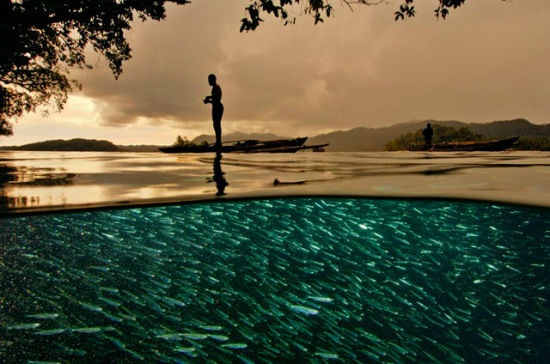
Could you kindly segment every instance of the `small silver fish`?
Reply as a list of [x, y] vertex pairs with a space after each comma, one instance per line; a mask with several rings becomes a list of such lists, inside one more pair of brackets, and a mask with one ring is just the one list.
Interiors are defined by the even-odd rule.
[[35, 332], [36, 335], [45, 336], [55, 335], [65, 333], [66, 331], [66, 329], [60, 328], [59, 329], [55, 329], [43, 330]]
[[30, 314], [25, 316], [31, 318], [46, 320], [51, 319], [53, 319], [59, 317], [59, 314], [57, 313], [43, 313], [39, 314]]
[[21, 323], [23, 324], [19, 324], [11, 326], [8, 327], [9, 330], [27, 330], [34, 329], [40, 326], [40, 323]]
[[315, 315], [319, 314], [319, 311], [318, 310], [303, 306], [297, 305], [289, 305], [289, 307], [292, 311], [303, 314], [308, 315]]
[[243, 343], [226, 343], [228, 344], [223, 344], [222, 347], [230, 349], [241, 350], [247, 348], [247, 344]]

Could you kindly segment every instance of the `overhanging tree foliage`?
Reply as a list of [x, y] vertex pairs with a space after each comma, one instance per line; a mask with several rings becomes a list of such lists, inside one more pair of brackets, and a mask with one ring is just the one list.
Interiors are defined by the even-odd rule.
[[[274, 16], [282, 19], [285, 25], [295, 22], [295, 17], [290, 17], [292, 6], [301, 6], [300, 12], [310, 15], [314, 18], [315, 24], [322, 22], [324, 17], [330, 17], [333, 13], [334, 8], [331, 0], [252, 0], [250, 5], [246, 9], [246, 17], [241, 20], [241, 31], [255, 30], [263, 20], [260, 16], [262, 13]], [[437, 17], [446, 18], [451, 8], [455, 9], [463, 4], [467, 0], [435, 0], [437, 5], [434, 11]], [[403, 19], [406, 17], [412, 17], [416, 14], [414, 4], [414, 0], [402, 0], [403, 2], [395, 13], [395, 20]], [[388, 0], [341, 0], [339, 1], [351, 9], [353, 5], [377, 5], [383, 3], [388, 3]]]
[[[26, 112], [33, 111], [39, 105], [52, 104], [60, 110], [65, 103], [69, 92], [75, 87], [80, 87], [77, 82], [68, 78], [68, 67], [92, 68], [85, 60], [85, 49], [89, 46], [106, 58], [115, 77], [122, 73], [122, 64], [131, 57], [130, 47], [124, 36], [124, 31], [130, 29], [130, 23], [134, 18], [160, 20], [165, 17], [165, 7], [166, 3], [187, 4], [189, 0], [0, 0], [0, 135], [12, 135], [11, 121]], [[316, 24], [333, 13], [332, 0], [250, 0], [250, 4], [245, 10], [246, 15], [241, 21], [241, 31], [255, 30], [262, 21], [261, 15], [280, 17], [286, 25], [295, 21], [289, 16], [291, 7], [301, 7], [300, 12], [312, 16]], [[435, 15], [445, 18], [450, 8], [455, 8], [463, 4], [466, 0], [433, 0], [438, 4]], [[395, 14], [396, 20], [414, 16], [414, 0], [405, 0]], [[340, 0], [345, 6], [381, 4], [387, 0]]]
[[106, 58], [115, 77], [122, 73], [122, 63], [130, 58], [130, 48], [124, 36], [124, 31], [130, 29], [130, 24], [135, 15], [143, 20], [150, 19], [159, 20], [165, 18], [165, 3], [186, 4], [189, 0], [0, 0], [0, 134], [8, 135], [12, 133], [10, 121], [25, 112], [32, 111], [39, 105], [52, 103], [60, 110], [65, 103], [68, 94], [77, 83], [68, 79], [68, 67], [74, 66], [91, 68], [85, 61], [85, 48], [90, 46]]

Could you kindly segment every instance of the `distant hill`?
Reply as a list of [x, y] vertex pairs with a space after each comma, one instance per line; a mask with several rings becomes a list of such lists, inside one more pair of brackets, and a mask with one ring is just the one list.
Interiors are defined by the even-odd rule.
[[[344, 131], [337, 131], [316, 136], [308, 139], [308, 144], [320, 144], [331, 143], [326, 149], [328, 151], [380, 151], [384, 150], [384, 145], [388, 142], [403, 134], [415, 131], [426, 126], [426, 121], [415, 121], [404, 123], [396, 124], [389, 127], [377, 128], [369, 128], [359, 127]], [[448, 121], [444, 122], [437, 122], [438, 124], [455, 127], [464, 123], [456, 121]]]
[[483, 124], [477, 123], [465, 124], [474, 132], [495, 138], [504, 138], [516, 136], [525, 137], [545, 137], [550, 136], [550, 124], [538, 125], [532, 123], [525, 119], [513, 119], [515, 120], [497, 121]]
[[[474, 132], [470, 129], [466, 127], [455, 128], [448, 126], [443, 126], [437, 123], [433, 124], [433, 135], [437, 135], [437, 143], [445, 143], [459, 141], [465, 142], [468, 141], [483, 141], [488, 139], [488, 138], [480, 134]], [[421, 128], [416, 131], [403, 134], [389, 142], [385, 144], [385, 151], [395, 151], [408, 150], [411, 145], [424, 145], [424, 140], [423, 131], [426, 130]]]
[[40, 142], [27, 144], [19, 146], [0, 146], [0, 150], [13, 150], [36, 151], [110, 151], [133, 152], [159, 152], [159, 145], [116, 145], [109, 141], [101, 140], [78, 138], [74, 139], [66, 140], [51, 140]]
[[[515, 120], [497, 121], [482, 124], [480, 123], [469, 123], [458, 121], [443, 121], [433, 120], [415, 121], [397, 124], [388, 127], [380, 128], [367, 128], [361, 127], [343, 131], [338, 131], [326, 134], [322, 134], [308, 139], [308, 144], [318, 144], [331, 143], [326, 149], [328, 151], [382, 151], [386, 143], [402, 135], [410, 132], [414, 132], [425, 127], [428, 121], [433, 125], [437, 124], [454, 128], [467, 127], [477, 134], [481, 134], [490, 138], [504, 138], [517, 136], [524, 137], [535, 137], [550, 136], [550, 124], [540, 125], [533, 124], [524, 119], [513, 119]], [[437, 142], [437, 134], [433, 137]]]
[[[475, 133], [483, 135], [489, 138], [505, 138], [517, 136], [529, 138], [550, 138], [550, 124], [540, 125], [534, 124], [524, 119], [514, 119], [512, 120], [496, 121], [488, 123], [469, 123], [451, 120], [444, 121], [432, 120], [413, 121], [380, 128], [371, 128], [359, 127], [347, 130], [342, 130], [310, 137], [306, 143], [310, 145], [330, 143], [326, 150], [331, 151], [383, 151], [386, 143], [404, 134], [424, 128], [427, 122], [455, 128], [466, 127]], [[154, 145], [134, 145], [118, 146], [106, 140], [72, 139], [70, 140], [52, 140], [20, 146], [0, 147], [0, 149], [7, 150], [66, 151], [115, 151], [138, 152], [157, 152], [160, 146]], [[224, 142], [247, 139], [268, 140], [292, 138], [269, 133], [248, 133], [236, 132], [222, 135]], [[213, 143], [216, 138], [212, 135], [202, 134], [190, 141], [197, 144], [204, 142]], [[433, 138], [437, 143], [437, 134]]]
[[109, 141], [102, 140], [75, 138], [76, 139], [65, 140], [59, 139], [27, 144], [20, 146], [2, 147], [2, 149], [32, 151], [119, 151], [118, 147]]

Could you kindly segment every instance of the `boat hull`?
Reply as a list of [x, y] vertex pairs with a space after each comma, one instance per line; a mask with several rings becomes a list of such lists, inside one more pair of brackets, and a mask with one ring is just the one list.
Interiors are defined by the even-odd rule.
[[[308, 137], [306, 137], [284, 140], [261, 141], [253, 140], [240, 141], [227, 145], [223, 145], [221, 151], [222, 153], [241, 152], [248, 153], [263, 150], [275, 150], [279, 148], [290, 147], [302, 147]], [[216, 146], [211, 144], [203, 146], [202, 145], [186, 146], [175, 146], [158, 148], [160, 151], [166, 153], [208, 153], [217, 151]]]
[[457, 142], [441, 143], [435, 144], [430, 147], [422, 145], [414, 145], [409, 148], [410, 151], [435, 151], [439, 152], [444, 151], [502, 151], [512, 146], [517, 141], [519, 137], [489, 141], [467, 142]]
[[259, 149], [239, 151], [235, 153], [294, 153], [301, 150], [313, 149], [314, 150], [323, 150], [323, 148], [329, 145], [328, 143], [326, 144], [315, 145], [303, 146], [304, 145], [296, 146], [286, 146], [273, 148]]

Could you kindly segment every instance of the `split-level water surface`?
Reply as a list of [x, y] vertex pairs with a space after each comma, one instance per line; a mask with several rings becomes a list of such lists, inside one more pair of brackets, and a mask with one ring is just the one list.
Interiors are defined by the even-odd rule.
[[165, 156], [157, 154], [60, 153], [46, 156], [36, 153], [5, 153], [3, 157], [3, 217], [0, 221], [0, 358], [6, 362], [122, 362], [133, 361], [158, 362], [462, 362], [544, 362], [550, 352], [550, 246], [548, 153], [425, 154], [411, 153], [307, 153], [288, 156], [261, 155], [195, 156]]

